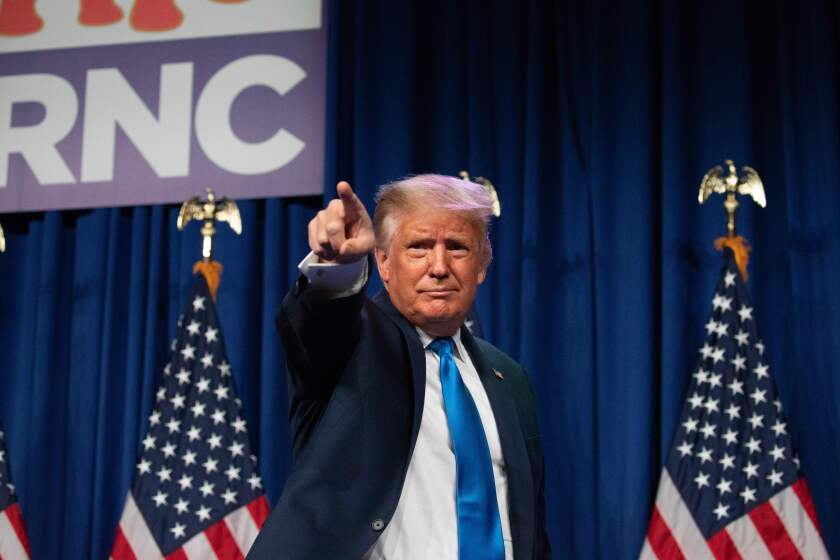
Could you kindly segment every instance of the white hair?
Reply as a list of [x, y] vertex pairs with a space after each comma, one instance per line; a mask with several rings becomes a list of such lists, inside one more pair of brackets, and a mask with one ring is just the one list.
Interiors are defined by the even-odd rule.
[[387, 251], [397, 227], [401, 213], [421, 208], [425, 210], [443, 209], [462, 212], [475, 221], [481, 230], [483, 244], [488, 250], [487, 258], [489, 262], [489, 242], [486, 238], [493, 206], [492, 199], [484, 187], [473, 182], [449, 176], [434, 174], [421, 174], [402, 179], [381, 186], [375, 198], [377, 204], [374, 214], [374, 226], [376, 246]]

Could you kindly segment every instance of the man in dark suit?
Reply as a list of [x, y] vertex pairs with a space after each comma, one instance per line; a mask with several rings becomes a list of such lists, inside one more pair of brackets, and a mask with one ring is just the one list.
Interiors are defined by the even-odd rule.
[[[483, 187], [467, 181], [436, 175], [419, 175], [382, 187], [373, 222], [347, 182], [337, 184], [338, 196], [308, 224], [311, 253], [300, 265], [302, 276], [284, 300], [277, 319], [290, 371], [294, 466], [281, 497], [250, 552], [249, 558], [411, 560], [492, 560], [548, 558], [543, 490], [543, 460], [532, 388], [522, 367], [492, 345], [471, 335], [463, 325], [479, 284], [484, 280], [491, 253], [487, 230], [493, 204]], [[372, 300], [365, 296], [371, 250], [386, 291]]]

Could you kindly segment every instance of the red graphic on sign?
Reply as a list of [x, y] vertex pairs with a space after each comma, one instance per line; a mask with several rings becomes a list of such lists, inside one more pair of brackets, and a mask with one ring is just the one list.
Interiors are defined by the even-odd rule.
[[[134, 0], [128, 22], [135, 31], [166, 31], [176, 29], [181, 25], [184, 16], [174, 0]], [[19, 36], [37, 33], [44, 25], [43, 21], [36, 11], [35, 6], [36, 0], [0, 0], [0, 35], [11, 36]], [[88, 26], [98, 26], [116, 23], [123, 18], [123, 10], [112, 0], [80, 0], [79, 23]], [[230, 4], [243, 2], [248, 0], [212, 0], [217, 2]]]

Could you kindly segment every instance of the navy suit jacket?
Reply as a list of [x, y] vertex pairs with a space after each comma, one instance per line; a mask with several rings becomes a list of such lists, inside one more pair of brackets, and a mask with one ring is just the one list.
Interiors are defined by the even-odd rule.
[[[278, 314], [278, 326], [286, 353], [290, 380], [294, 465], [280, 499], [250, 551], [248, 559], [361, 559], [389, 522], [397, 506], [422, 417], [426, 374], [425, 355], [416, 330], [394, 307], [384, 292], [371, 301], [364, 292], [340, 299], [326, 299], [311, 289], [303, 276], [284, 299]], [[508, 504], [515, 559], [545, 558], [549, 556], [543, 497], [543, 460], [532, 388], [522, 367], [488, 342], [472, 337], [466, 328], [462, 328], [461, 338], [477, 369], [494, 413], [507, 470], [509, 489]]]

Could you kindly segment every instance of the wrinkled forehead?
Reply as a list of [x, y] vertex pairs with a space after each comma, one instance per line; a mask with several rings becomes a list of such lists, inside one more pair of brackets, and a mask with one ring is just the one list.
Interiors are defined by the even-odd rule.
[[395, 234], [400, 237], [412, 236], [429, 237], [457, 237], [463, 239], [469, 239], [479, 242], [485, 235], [482, 219], [473, 213], [462, 211], [456, 211], [445, 209], [411, 208], [402, 210], [394, 215], [396, 229]]

